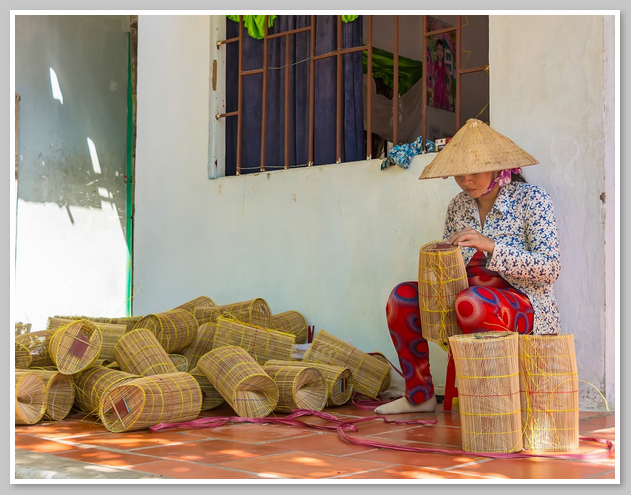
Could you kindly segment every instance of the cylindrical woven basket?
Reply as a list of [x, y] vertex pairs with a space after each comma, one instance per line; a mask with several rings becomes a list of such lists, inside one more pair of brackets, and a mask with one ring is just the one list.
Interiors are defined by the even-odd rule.
[[193, 314], [185, 309], [177, 309], [164, 312], [147, 315], [137, 322], [134, 329], [144, 328], [150, 330], [156, 337], [161, 346], [170, 354], [175, 352], [175, 354], [189, 346], [194, 340], [199, 326]]
[[189, 365], [189, 369], [195, 368], [200, 357], [207, 352], [213, 349], [213, 346], [216, 329], [216, 322], [211, 322], [207, 323], [204, 323], [199, 326], [194, 342], [188, 347], [181, 352], [188, 359]]
[[169, 358], [176, 367], [177, 371], [184, 372], [188, 371], [189, 365], [188, 359], [184, 355], [178, 354], [168, 354]]
[[384, 392], [390, 387], [391, 383], [391, 372], [392, 372], [390, 363], [386, 356], [380, 352], [370, 352], [368, 354], [378, 359], [388, 365], [389, 369], [387, 376], [382, 385], [380, 392]]
[[177, 372], [177, 368], [165, 350], [160, 344], [154, 333], [148, 329], [140, 328], [125, 334], [119, 341], [115, 347], [114, 352], [115, 361], [122, 370], [130, 374], [146, 376]]
[[203, 411], [212, 409], [224, 403], [225, 401], [221, 395], [212, 385], [206, 376], [196, 367], [189, 372], [197, 381], [200, 387], [202, 395], [202, 403], [201, 410]]
[[47, 400], [45, 412], [43, 418], [53, 421], [59, 421], [64, 419], [70, 412], [74, 403], [75, 393], [74, 382], [73, 375], [65, 375], [56, 370], [38, 370], [32, 370], [39, 375], [43, 380], [46, 387]]
[[[30, 355], [29, 367], [38, 367], [54, 365], [51, 357], [49, 351], [50, 340], [54, 332], [49, 330], [44, 330], [15, 336], [16, 352], [16, 364], [18, 357], [18, 345], [25, 347]], [[21, 355], [20, 359], [29, 361], [24, 354], [24, 350], [20, 346], [20, 351]]]
[[104, 395], [99, 411], [99, 415], [103, 424], [110, 432], [123, 432], [144, 429], [162, 423], [173, 423], [189, 421], [197, 418], [201, 410], [202, 398], [201, 389], [193, 376], [185, 372], [170, 373], [143, 377], [115, 387], [110, 390]]
[[[116, 325], [125, 325], [125, 332], [131, 331], [139, 320], [144, 316], [113, 317], [104, 317], [82, 316], [67, 316], [57, 315], [53, 318], [64, 319], [70, 319], [74, 320], [85, 319], [89, 320], [97, 324], [102, 323]], [[50, 326], [50, 319], [49, 321], [49, 328]]]
[[212, 385], [240, 417], [264, 417], [268, 415], [276, 408], [279, 398], [279, 391], [277, 385], [272, 379], [244, 348], [232, 345], [227, 345], [222, 347], [216, 348], [202, 356], [198, 362], [198, 368], [209, 380]]
[[199, 325], [210, 322], [216, 321], [221, 316], [255, 326], [266, 328], [270, 328], [271, 324], [271, 310], [267, 302], [261, 298], [257, 298], [251, 300], [212, 307], [196, 307], [194, 311], [194, 315]]
[[34, 370], [15, 370], [15, 425], [30, 425], [35, 424], [42, 419], [46, 410], [47, 403], [46, 386], [43, 379]]
[[82, 411], [90, 415], [98, 415], [103, 396], [111, 389], [116, 386], [121, 384], [126, 383], [141, 377], [140, 375], [135, 375], [122, 371], [100, 366], [94, 366], [74, 376], [75, 396], [75, 405]]
[[522, 449], [521, 413], [519, 395], [518, 342], [516, 332], [490, 332], [455, 335], [449, 338], [457, 379], [463, 450], [469, 452], [514, 452]]
[[[112, 361], [114, 357], [113, 351], [116, 344], [125, 333], [127, 328], [124, 324], [115, 324], [103, 322], [97, 322], [93, 320], [89, 320], [97, 326], [101, 332], [102, 336], [102, 342], [98, 360], [108, 360]], [[69, 324], [77, 319], [65, 319], [57, 317], [53, 318], [49, 318], [49, 325], [52, 330], [55, 330], [61, 326]]]
[[101, 331], [95, 324], [87, 320], [77, 320], [70, 323], [63, 324], [55, 329], [53, 335], [50, 340], [49, 350], [53, 362], [61, 373], [66, 374], [75, 374], [91, 366], [98, 358], [100, 353], [103, 340]]
[[354, 389], [352, 375], [350, 369], [340, 366], [317, 363], [309, 363], [302, 361], [295, 361], [269, 360], [264, 366], [282, 366], [309, 367], [317, 369], [323, 375], [327, 389], [327, 406], [337, 406], [345, 404], [351, 399]]
[[418, 285], [419, 305], [422, 335], [427, 340], [435, 343], [445, 350], [449, 349], [449, 336], [463, 334], [457, 324], [455, 314], [455, 300], [459, 293], [468, 287], [468, 279], [460, 247], [438, 241], [434, 241], [424, 245], [420, 248], [418, 274]]
[[32, 363], [32, 357], [29, 351], [28, 347], [16, 341], [15, 344], [15, 360], [14, 364], [16, 369], [26, 369], [30, 367]]
[[295, 337], [295, 344], [301, 344], [306, 343], [308, 338], [308, 325], [306, 320], [302, 314], [297, 311], [290, 310], [271, 316], [270, 328], [285, 333], [293, 334]]
[[326, 404], [327, 398], [327, 388], [324, 378], [318, 369], [314, 367], [278, 366], [276, 365], [265, 365], [263, 368], [268, 375], [272, 377], [278, 388], [279, 392], [279, 398], [278, 403], [275, 409], [276, 412], [291, 412], [295, 409], [306, 409], [310, 410], [321, 411]]
[[184, 309], [192, 313], [196, 307], [212, 307], [216, 306], [214, 301], [208, 297], [204, 296], [201, 296], [180, 305], [173, 309]]
[[307, 363], [319, 363], [349, 368], [352, 374], [354, 389], [359, 393], [376, 399], [382, 389], [384, 381], [388, 379], [390, 371], [389, 365], [328, 333], [324, 330], [320, 330], [305, 354], [303, 361]]
[[213, 345], [213, 349], [219, 347], [226, 345], [236, 345], [243, 348], [261, 365], [265, 364], [268, 360], [273, 359], [290, 360], [293, 349], [295, 336], [292, 334], [287, 334], [264, 328], [251, 326], [245, 323], [223, 317], [218, 318]]
[[542, 452], [551, 451], [569, 451], [579, 449], [579, 410], [578, 375], [573, 334], [561, 335], [519, 335], [520, 388], [524, 449]]

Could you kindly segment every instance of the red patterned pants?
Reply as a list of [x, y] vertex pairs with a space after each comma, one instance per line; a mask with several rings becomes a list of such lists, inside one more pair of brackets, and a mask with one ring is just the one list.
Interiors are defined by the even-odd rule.
[[[484, 268], [483, 254], [478, 251], [467, 267], [470, 287], [461, 292], [457, 297], [455, 303], [456, 320], [463, 333], [470, 333], [496, 330], [501, 331], [515, 331], [524, 334], [532, 332], [533, 316], [533, 309], [527, 297], [521, 292], [513, 288], [498, 275]], [[431, 398], [435, 394], [430, 370], [428, 341], [422, 336], [420, 321], [418, 294], [418, 283], [410, 281], [399, 284], [392, 291], [387, 301], [386, 310], [387, 323], [399, 361], [405, 382], [407, 400], [412, 404], [419, 404]]]

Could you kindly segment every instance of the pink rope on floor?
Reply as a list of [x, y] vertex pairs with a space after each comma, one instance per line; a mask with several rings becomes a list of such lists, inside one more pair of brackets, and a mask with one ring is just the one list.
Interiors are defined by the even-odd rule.
[[[602, 438], [580, 436], [579, 440], [595, 442], [607, 446], [606, 450], [581, 454], [561, 453], [534, 453], [516, 452], [512, 453], [480, 452], [471, 452], [456, 450], [416, 447], [379, 442], [366, 438], [355, 438], [348, 435], [347, 431], [358, 431], [356, 424], [381, 418], [387, 424], [416, 425], [429, 425], [436, 424], [437, 420], [390, 420], [383, 416], [373, 416], [354, 419], [341, 420], [335, 416], [321, 411], [299, 409], [282, 418], [273, 417], [255, 418], [229, 417], [206, 417], [187, 422], [175, 423], [163, 423], [150, 427], [151, 431], [173, 428], [210, 428], [223, 425], [229, 422], [256, 423], [261, 424], [280, 424], [313, 428], [323, 430], [336, 430], [343, 440], [352, 445], [420, 453], [443, 453], [453, 455], [472, 455], [501, 459], [538, 457], [574, 460], [583, 460], [598, 459], [612, 456], [615, 450], [613, 442]], [[303, 416], [314, 416], [334, 424], [335, 426], [311, 424], [296, 419]]]

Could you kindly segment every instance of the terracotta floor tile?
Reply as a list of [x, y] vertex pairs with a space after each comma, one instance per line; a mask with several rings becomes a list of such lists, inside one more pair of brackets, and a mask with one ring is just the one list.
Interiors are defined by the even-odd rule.
[[282, 447], [278, 447], [276, 442], [263, 445], [257, 445], [242, 443], [217, 440], [207, 440], [203, 441], [188, 443], [179, 445], [169, 445], [142, 449], [141, 453], [162, 458], [166, 458], [203, 464], [212, 464], [234, 460], [251, 459], [259, 456], [279, 453], [285, 451]]
[[473, 474], [495, 478], [516, 479], [584, 479], [610, 470], [601, 466], [579, 461], [571, 461], [542, 458], [529, 458], [525, 459], [496, 459], [483, 463], [470, 465], [450, 470], [450, 472], [464, 474]]
[[76, 440], [83, 444], [111, 448], [121, 450], [129, 450], [155, 446], [189, 442], [195, 440], [191, 436], [182, 433], [160, 432], [152, 432], [148, 430], [135, 431], [120, 433], [111, 433], [90, 436], [86, 438], [82, 437]]
[[68, 438], [76, 436], [107, 432], [107, 429], [99, 423], [88, 422], [75, 420], [66, 420], [53, 423], [46, 423], [42, 422], [34, 425], [24, 426], [15, 426], [16, 433], [20, 433], [41, 436], [39, 437], [53, 439]]
[[460, 428], [455, 427], [432, 425], [434, 426], [414, 427], [410, 427], [403, 429], [389, 432], [385, 432], [374, 435], [372, 437], [386, 438], [399, 440], [403, 440], [411, 442], [419, 442], [461, 449], [462, 443], [461, 431]]
[[181, 461], [171, 460], [165, 460], [129, 467], [134, 470], [160, 475], [167, 477], [181, 479], [213, 479], [217, 480], [226, 479], [245, 479], [256, 478], [257, 476], [251, 474], [229, 469], [224, 469], [220, 467]]
[[302, 438], [284, 440], [273, 443], [274, 447], [285, 452], [290, 451], [299, 450], [307, 452], [334, 455], [344, 455], [374, 450], [374, 447], [358, 446], [349, 444], [336, 433], [323, 433]]
[[71, 451], [79, 448], [73, 445], [69, 445], [59, 442], [26, 435], [16, 434], [15, 437], [15, 447], [26, 450], [39, 453], [55, 453]]
[[312, 453], [301, 451], [297, 451], [273, 455], [247, 460], [222, 463], [218, 465], [249, 471], [264, 477], [277, 477], [297, 479], [316, 479], [336, 477], [342, 475], [347, 475], [387, 467], [384, 463], [367, 461], [345, 458], [342, 461], [339, 457]]
[[206, 428], [192, 429], [182, 434], [193, 438], [209, 438], [254, 444], [269, 442], [291, 438], [307, 437], [314, 434], [317, 431], [307, 428], [301, 428], [286, 426], [282, 426], [271, 424], [241, 423], [237, 423], [211, 428]]
[[397, 465], [391, 467], [379, 469], [342, 477], [340, 479], [431, 479], [435, 480], [446, 479], [474, 479], [478, 480], [489, 479], [483, 476], [456, 474], [451, 472], [427, 469], [409, 465]]
[[483, 460], [484, 458], [472, 454], [468, 455], [460, 454], [454, 455], [438, 453], [417, 453], [386, 449], [380, 448], [361, 453], [351, 454], [345, 457], [357, 459], [384, 462], [392, 464], [398, 464], [439, 469], [450, 468], [471, 462]]
[[162, 460], [158, 457], [153, 457], [122, 452], [115, 452], [93, 448], [75, 450], [68, 452], [56, 454], [57, 456], [94, 464], [98, 464], [116, 467], [126, 467]]
[[593, 476], [589, 479], [612, 479], [612, 480], [616, 479], [615, 474], [615, 470], [612, 470], [612, 471], [601, 474], [601, 475]]
[[611, 415], [595, 417], [589, 419], [583, 420], [579, 420], [579, 432], [587, 432], [599, 429], [615, 426], [615, 415]]

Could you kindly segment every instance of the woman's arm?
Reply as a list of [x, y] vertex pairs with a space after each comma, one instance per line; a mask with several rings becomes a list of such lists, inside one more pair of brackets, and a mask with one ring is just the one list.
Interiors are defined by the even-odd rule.
[[524, 208], [524, 232], [525, 242], [530, 250], [526, 250], [505, 244], [500, 241], [496, 242], [493, 252], [487, 264], [487, 269], [496, 271], [502, 275], [507, 275], [531, 282], [534, 286], [550, 285], [556, 281], [560, 273], [560, 253], [557, 226], [552, 201], [548, 194], [544, 191], [537, 189], [532, 194]]

